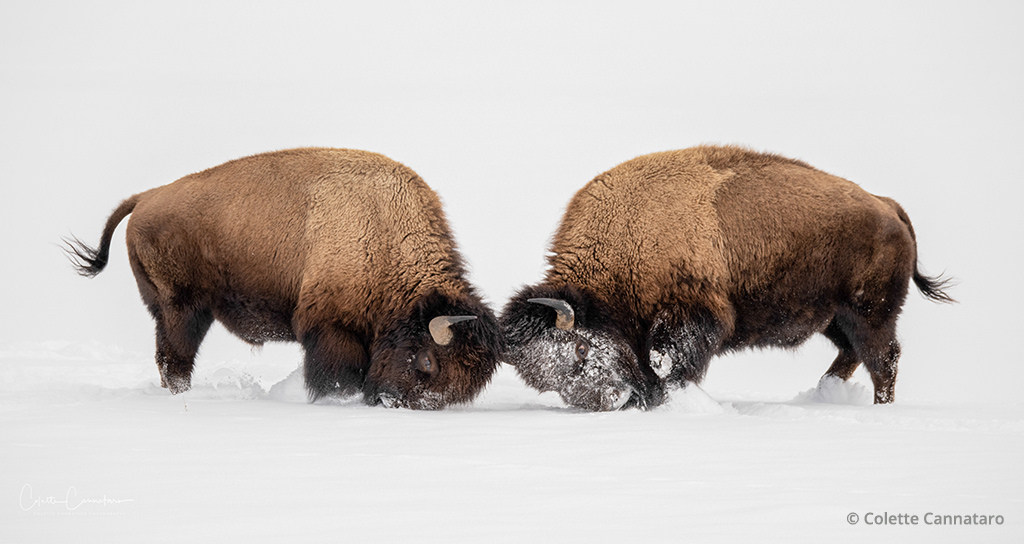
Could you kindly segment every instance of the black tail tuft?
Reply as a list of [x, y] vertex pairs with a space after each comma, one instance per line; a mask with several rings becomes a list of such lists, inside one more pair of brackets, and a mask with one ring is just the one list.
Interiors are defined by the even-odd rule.
[[86, 277], [94, 277], [104, 269], [108, 261], [111, 239], [116, 228], [121, 220], [131, 213], [140, 199], [145, 193], [135, 195], [125, 200], [119, 205], [108, 219], [102, 234], [98, 250], [82, 242], [77, 237], [63, 238], [65, 253], [79, 274]]
[[76, 237], [72, 236], [71, 238], [62, 238], [65, 245], [63, 249], [66, 255], [76, 270], [81, 276], [88, 277], [93, 277], [100, 273], [105, 267], [108, 261], [109, 254], [106, 247], [102, 247], [98, 249], [93, 248], [81, 241]]
[[945, 278], [941, 276], [933, 277], [926, 276], [915, 270], [913, 280], [924, 296], [932, 301], [944, 303], [956, 303], [957, 301], [948, 295], [944, 290], [952, 287], [956, 283], [950, 278]]

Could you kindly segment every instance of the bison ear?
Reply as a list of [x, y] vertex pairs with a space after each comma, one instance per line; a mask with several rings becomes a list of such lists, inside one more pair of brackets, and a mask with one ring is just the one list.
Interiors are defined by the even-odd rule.
[[563, 330], [569, 330], [574, 327], [575, 319], [575, 315], [574, 311], [569, 303], [563, 300], [546, 298], [530, 298], [527, 302], [544, 305], [555, 309], [557, 315], [555, 324], [558, 329]]
[[444, 346], [448, 345], [452, 340], [454, 335], [450, 328], [453, 324], [465, 321], [476, 320], [478, 316], [466, 315], [461, 316], [438, 316], [432, 319], [429, 323], [428, 328], [434, 342], [439, 345]]

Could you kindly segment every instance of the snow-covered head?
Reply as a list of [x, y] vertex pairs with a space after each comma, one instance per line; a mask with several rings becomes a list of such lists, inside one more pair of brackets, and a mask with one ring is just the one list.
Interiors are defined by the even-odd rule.
[[619, 327], [615, 326], [607, 308], [591, 294], [569, 286], [557, 288], [542, 285], [524, 288], [506, 304], [501, 321], [507, 341], [506, 362], [515, 366], [522, 379], [530, 386], [541, 391], [556, 391], [569, 406], [597, 411], [616, 410], [627, 406], [647, 406], [648, 388], [643, 385], [636, 354]]

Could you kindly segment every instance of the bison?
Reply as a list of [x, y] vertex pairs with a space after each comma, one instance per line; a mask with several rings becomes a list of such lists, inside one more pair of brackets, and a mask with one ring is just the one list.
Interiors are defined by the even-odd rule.
[[871, 372], [875, 403], [892, 403], [900, 349], [895, 325], [911, 279], [929, 300], [951, 302], [944, 278], [924, 276], [918, 269], [915, 236], [907, 215], [896, 201], [867, 193], [857, 185], [796, 160], [734, 146], [701, 146], [638, 157], [597, 176], [574, 195], [554, 236], [544, 281], [521, 289], [505, 304], [500, 321], [506, 333], [507, 359], [527, 384], [541, 391], [557, 391], [568, 405], [593, 410], [611, 410], [626, 406], [653, 407], [664, 401], [668, 388], [701, 382], [712, 356], [749, 347], [796, 347], [815, 333], [823, 333], [840, 351], [825, 375], [847, 380], [861, 363]]
[[127, 254], [142, 298], [156, 323], [156, 361], [162, 384], [174, 394], [189, 390], [197, 349], [215, 319], [248, 343], [259, 345], [266, 341], [299, 341], [304, 351], [304, 381], [311, 402], [330, 394], [362, 394], [369, 405], [430, 409], [471, 401], [489, 381], [502, 354], [503, 339], [496, 317], [471, 287], [437, 195], [410, 169], [379, 154], [358, 150], [311, 148], [266, 153], [235, 160], [123, 200], [107, 221], [98, 250], [75, 239], [67, 240], [69, 254], [81, 275], [96, 276], [107, 264], [111, 238], [119, 222], [131, 213], [126, 229]]

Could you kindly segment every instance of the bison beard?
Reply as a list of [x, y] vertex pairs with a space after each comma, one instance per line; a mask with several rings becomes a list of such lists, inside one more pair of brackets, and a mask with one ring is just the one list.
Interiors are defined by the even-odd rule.
[[[558, 391], [568, 404], [597, 411], [622, 407], [615, 395], [630, 390], [640, 407], [653, 407], [664, 401], [666, 389], [701, 382], [714, 355], [752, 347], [795, 347], [817, 332], [834, 342], [840, 353], [824, 375], [845, 380], [863, 363], [872, 377], [876, 403], [892, 403], [900, 349], [896, 336], [896, 322], [911, 281], [932, 301], [953, 302], [943, 290], [949, 281], [925, 276], [918, 271], [915, 235], [908, 217], [896, 201], [866, 193], [856, 185], [794, 160], [735, 147], [704, 146], [638, 157], [596, 177], [572, 198], [554, 238], [545, 281], [523, 289], [506, 304], [501, 319], [508, 341], [507, 361], [515, 365], [526, 383], [542, 391]], [[591, 344], [582, 358], [573, 348], [583, 341]], [[575, 315], [571, 328], [560, 315]]]
[[66, 240], [67, 252], [81, 275], [94, 276], [106, 267], [113, 230], [130, 213], [126, 234], [129, 260], [142, 298], [156, 323], [156, 361], [163, 385], [175, 394], [188, 390], [198, 347], [215, 318], [243, 340], [257, 345], [267, 341], [299, 341], [304, 349], [305, 383], [311, 402], [327, 395], [363, 392], [366, 403], [422, 409], [435, 409], [472, 400], [491, 379], [504, 346], [496, 318], [465, 278], [463, 265], [436, 194], [410, 169], [383, 156], [363, 151], [331, 149], [296, 149], [238, 159], [128, 198], [109, 216], [98, 249], [74, 239]]

